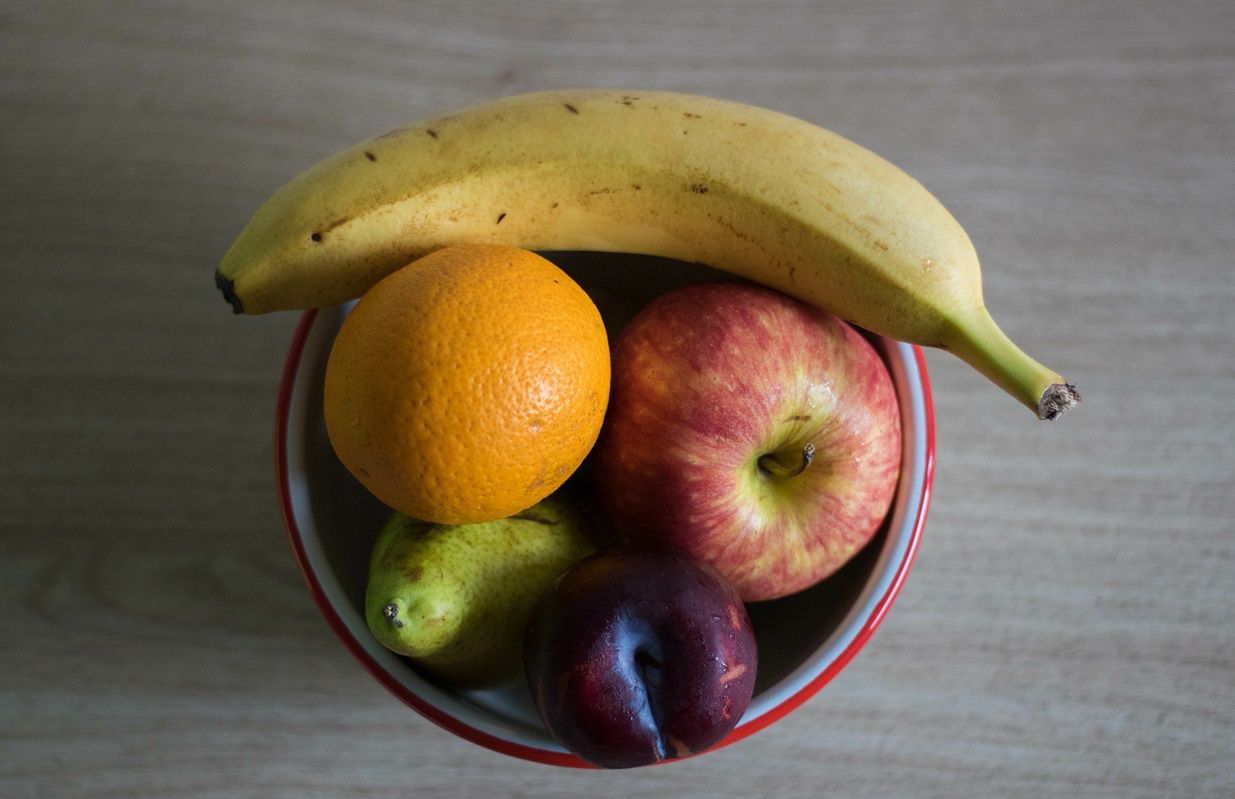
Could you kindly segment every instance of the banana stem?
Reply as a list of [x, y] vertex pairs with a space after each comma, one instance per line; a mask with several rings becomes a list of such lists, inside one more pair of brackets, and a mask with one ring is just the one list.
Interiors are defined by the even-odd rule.
[[953, 337], [944, 347], [972, 366], [1001, 388], [1032, 410], [1041, 420], [1052, 420], [1068, 409], [1079, 403], [1081, 398], [1074, 385], [1068, 383], [1058, 374], [1029, 357], [1004, 334], [985, 308], [980, 306], [969, 314], [954, 319]]

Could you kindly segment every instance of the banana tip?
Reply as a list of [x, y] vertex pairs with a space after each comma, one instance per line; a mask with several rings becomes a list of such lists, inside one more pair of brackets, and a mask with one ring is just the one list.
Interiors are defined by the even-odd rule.
[[241, 300], [235, 292], [234, 287], [234, 282], [225, 276], [221, 272], [215, 271], [215, 284], [222, 294], [224, 299], [231, 305], [232, 309], [235, 314], [241, 314], [244, 312]]
[[1060, 384], [1056, 383], [1049, 386], [1043, 393], [1038, 405], [1037, 412], [1038, 418], [1042, 420], [1053, 421], [1062, 413], [1080, 403], [1082, 398], [1074, 385], [1066, 383]]

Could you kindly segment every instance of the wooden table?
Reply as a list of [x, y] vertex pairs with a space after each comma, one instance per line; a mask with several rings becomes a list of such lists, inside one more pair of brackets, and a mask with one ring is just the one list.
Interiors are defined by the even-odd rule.
[[[0, 183], [3, 274], [0, 313], [0, 797], [610, 796], [741, 797], [1230, 797], [1235, 791], [1235, 280], [1235, 5], [1217, 2], [653, 2], [83, 2], [6, 2], [0, 9]], [[1078, 383], [1086, 403], [1055, 423], [1041, 423], [946, 353], [929, 353], [938, 417], [938, 466], [932, 514], [913, 573], [876, 638], [835, 682], [783, 722], [715, 755], [666, 767], [619, 774], [550, 769], [482, 750], [448, 735], [392, 699], [338, 644], [312, 604], [281, 529], [271, 466], [272, 412], [279, 373], [296, 314], [234, 319], [212, 287], [212, 268], [258, 203], [300, 168], [359, 139], [411, 119], [502, 94], [569, 84], [675, 89], [758, 103], [814, 120], [873, 148], [923, 181], [967, 227], [984, 261], [988, 304], [1015, 340]]]

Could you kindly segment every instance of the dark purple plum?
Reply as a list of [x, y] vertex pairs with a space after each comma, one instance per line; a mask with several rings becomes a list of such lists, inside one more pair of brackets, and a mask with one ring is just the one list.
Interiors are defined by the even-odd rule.
[[548, 730], [564, 747], [593, 764], [609, 768], [627, 768], [690, 755], [720, 742], [735, 726], [751, 701], [756, 671], [756, 641], [747, 612], [735, 589], [716, 570], [682, 551], [621, 546], [596, 552], [573, 565], [539, 604], [529, 627], [525, 651], [526, 672], [537, 709]]

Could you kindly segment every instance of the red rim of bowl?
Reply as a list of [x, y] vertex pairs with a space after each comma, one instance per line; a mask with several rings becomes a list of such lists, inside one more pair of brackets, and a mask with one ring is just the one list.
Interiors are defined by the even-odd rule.
[[[310, 567], [301, 534], [295, 519], [291, 500], [287, 456], [287, 439], [290, 403], [297, 373], [307, 338], [317, 314], [316, 308], [303, 313], [296, 330], [286, 359], [277, 401], [274, 449], [275, 466], [283, 521], [300, 569], [318, 608], [335, 634], [371, 675], [402, 701], [428, 719], [465, 740], [509, 756], [550, 765], [593, 769], [591, 764], [570, 753], [551, 751], [513, 742], [490, 734], [462, 722], [412, 693], [379, 665], [355, 638], [328, 599], [318, 579]], [[763, 729], [787, 715], [813, 696], [848, 664], [864, 646], [886, 615], [903, 584], [916, 554], [924, 528], [932, 493], [935, 452], [935, 431], [933, 402], [923, 350], [915, 345], [913, 350], [920, 377], [925, 415], [925, 461], [921, 496], [905, 553], [886, 590], [849, 644], [823, 671], [789, 697], [751, 721], [740, 725], [707, 752], [729, 745]]]

